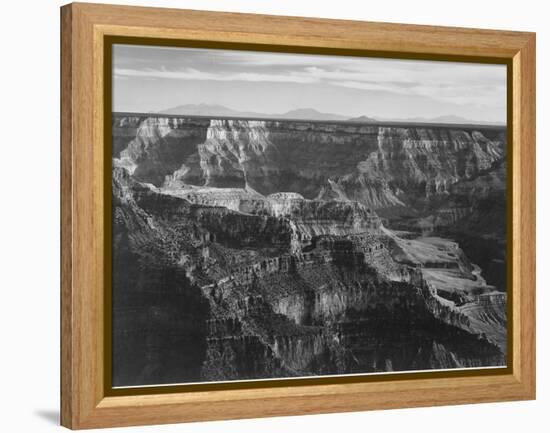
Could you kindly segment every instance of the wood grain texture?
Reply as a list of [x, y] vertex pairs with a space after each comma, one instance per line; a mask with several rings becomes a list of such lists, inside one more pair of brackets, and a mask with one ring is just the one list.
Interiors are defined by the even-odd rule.
[[60, 163], [61, 171], [61, 227], [60, 234], [61, 256], [60, 260], [61, 268], [61, 361], [61, 402], [60, 406], [61, 424], [68, 427], [72, 427], [73, 400], [75, 396], [73, 390], [72, 357], [73, 353], [72, 346], [73, 333], [72, 324], [72, 185], [72, 123], [71, 119], [72, 105], [72, 14], [70, 8], [62, 8], [61, 13], [61, 81], [60, 85], [61, 93], [61, 159]]
[[535, 399], [536, 380], [535, 333], [536, 312], [535, 303], [536, 295], [535, 284], [536, 262], [535, 258], [536, 228], [536, 205], [535, 201], [536, 189], [536, 145], [536, 115], [535, 111], [536, 99], [535, 39], [533, 36], [514, 58], [514, 88], [516, 93], [513, 105], [514, 129], [513, 133], [514, 161], [514, 200], [513, 209], [518, 211], [518, 216], [514, 218], [513, 224], [517, 224], [517, 237], [514, 241], [515, 274], [518, 278], [513, 287], [514, 292], [514, 314], [519, 314], [519, 319], [515, 321], [519, 330], [513, 329], [516, 335], [514, 347], [514, 356], [517, 356], [517, 371], [513, 372], [526, 391]]
[[[62, 7], [61, 121], [61, 423], [68, 428], [85, 428], [318, 413], [530, 399], [535, 396], [535, 35], [530, 33], [333, 20], [86, 4], [73, 4]], [[513, 267], [512, 285], [513, 313], [513, 372], [505, 375], [363, 383], [232, 390], [119, 397], [105, 397], [103, 385], [103, 241], [105, 234], [103, 200], [104, 158], [103, 127], [103, 37], [107, 36], [130, 36], [258, 44], [308, 48], [374, 51], [396, 56], [439, 55], [460, 57], [477, 56], [512, 61], [512, 117], [513, 201], [512, 205]]]

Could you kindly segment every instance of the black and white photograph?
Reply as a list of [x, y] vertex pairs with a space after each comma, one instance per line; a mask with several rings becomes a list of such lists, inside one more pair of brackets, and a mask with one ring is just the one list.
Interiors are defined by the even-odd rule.
[[112, 387], [123, 387], [480, 369], [507, 367], [507, 65], [425, 60], [115, 44], [112, 51], [112, 245]]

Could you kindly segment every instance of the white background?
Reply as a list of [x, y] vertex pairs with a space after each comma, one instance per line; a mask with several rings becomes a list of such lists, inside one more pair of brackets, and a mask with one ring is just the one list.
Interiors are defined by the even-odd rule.
[[[57, 0], [12, 0], [2, 3], [0, 67], [0, 107], [2, 111], [0, 131], [0, 250], [2, 254], [0, 268], [1, 310], [0, 395], [1, 401], [0, 430], [6, 432], [37, 432], [58, 431], [59, 367], [59, 6], [63, 3]], [[489, 432], [548, 431], [550, 405], [548, 328], [550, 319], [546, 310], [550, 302], [547, 286], [549, 278], [544, 269], [549, 265], [549, 199], [550, 175], [546, 125], [549, 120], [548, 89], [550, 46], [546, 2], [533, 0], [499, 1], [461, 0], [450, 1], [396, 0], [373, 1], [349, 0], [317, 1], [235, 0], [121, 1], [125, 4], [301, 16], [533, 31], [537, 31], [538, 59], [537, 149], [538, 283], [538, 401], [294, 417], [134, 428], [126, 431], [211, 433], [218, 432], [348, 432]]]

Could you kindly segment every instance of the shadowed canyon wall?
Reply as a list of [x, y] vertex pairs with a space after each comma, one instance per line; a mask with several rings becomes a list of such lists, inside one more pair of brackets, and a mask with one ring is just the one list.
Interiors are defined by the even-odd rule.
[[[505, 284], [504, 276], [505, 220], [499, 213], [505, 206], [506, 130], [496, 128], [395, 126], [294, 121], [215, 119], [113, 115], [113, 379], [116, 386], [130, 385], [471, 367], [504, 365], [506, 349]], [[486, 254], [473, 260], [468, 249], [475, 250], [475, 238], [487, 240]]]

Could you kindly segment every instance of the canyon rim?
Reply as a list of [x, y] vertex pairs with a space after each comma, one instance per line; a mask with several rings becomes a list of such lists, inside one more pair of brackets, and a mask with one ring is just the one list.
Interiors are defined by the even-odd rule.
[[507, 342], [506, 239], [507, 190], [506, 67], [496, 65], [145, 46], [115, 45], [113, 50], [112, 165], [112, 386], [119, 387], [495, 367], [506, 367]]

